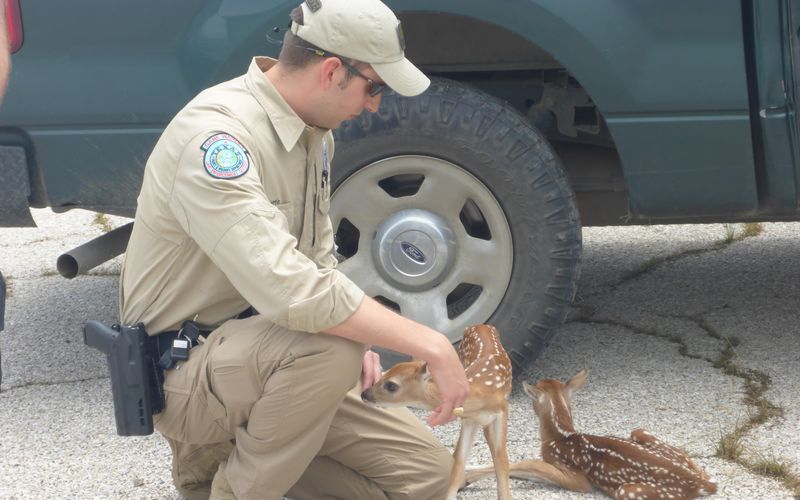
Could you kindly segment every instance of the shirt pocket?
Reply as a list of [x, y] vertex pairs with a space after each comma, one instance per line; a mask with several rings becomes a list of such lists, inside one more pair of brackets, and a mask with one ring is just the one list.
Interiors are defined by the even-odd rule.
[[289, 233], [294, 235], [300, 224], [299, 217], [302, 216], [302, 212], [298, 212], [298, 205], [290, 200], [286, 202], [274, 203], [273, 202], [274, 212], [266, 212], [257, 214], [257, 215], [264, 216], [271, 218], [279, 217], [282, 221], [280, 225], [281, 229]]

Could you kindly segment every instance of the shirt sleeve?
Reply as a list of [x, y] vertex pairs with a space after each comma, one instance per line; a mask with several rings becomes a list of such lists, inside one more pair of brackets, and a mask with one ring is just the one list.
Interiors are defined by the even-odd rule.
[[180, 158], [169, 203], [171, 210], [185, 231], [209, 257], [247, 301], [273, 322], [289, 329], [312, 332], [325, 330], [346, 320], [361, 303], [364, 294], [354, 283], [336, 269], [319, 267], [305, 255], [297, 250], [297, 240], [290, 234], [284, 214], [267, 200], [259, 173], [262, 166], [254, 165], [246, 144], [253, 141], [245, 132], [235, 131], [226, 132], [212, 131], [196, 136], [185, 148]]

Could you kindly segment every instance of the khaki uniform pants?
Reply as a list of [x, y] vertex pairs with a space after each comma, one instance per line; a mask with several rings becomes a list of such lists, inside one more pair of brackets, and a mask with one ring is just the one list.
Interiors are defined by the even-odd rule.
[[156, 428], [167, 438], [173, 453], [172, 477], [178, 490], [189, 498], [241, 498], [280, 499], [283, 495], [297, 499], [443, 499], [452, 465], [452, 455], [408, 409], [378, 409], [361, 403], [358, 384], [364, 350], [362, 345], [330, 335], [289, 331], [256, 316], [242, 320], [230, 320], [212, 333], [205, 343], [192, 349], [190, 359], [166, 373], [165, 388], [167, 402], [165, 411], [156, 416]]

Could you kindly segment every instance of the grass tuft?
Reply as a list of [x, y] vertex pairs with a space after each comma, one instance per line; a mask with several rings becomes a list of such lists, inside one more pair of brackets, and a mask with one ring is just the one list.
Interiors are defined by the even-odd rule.
[[726, 245], [744, 239], [757, 236], [763, 233], [764, 229], [763, 225], [760, 223], [745, 223], [740, 225], [732, 224], [723, 224], [723, 227], [725, 234], [722, 240]]
[[779, 461], [773, 457], [769, 458], [760, 455], [757, 459], [752, 462], [752, 468], [760, 474], [764, 476], [770, 477], [781, 480], [788, 479], [791, 475], [791, 471], [788, 465]]
[[716, 456], [729, 461], [739, 463], [742, 459], [744, 451], [744, 447], [741, 441], [744, 433], [742, 430], [742, 426], [730, 433], [722, 436], [719, 441], [716, 452]]
[[743, 227], [741, 235], [742, 238], [754, 237], [759, 235], [763, 233], [764, 229], [763, 224], [759, 223], [746, 223]]
[[723, 227], [725, 234], [723, 241], [729, 244], [733, 242], [737, 239], [736, 226], [732, 224], [723, 224]]
[[100, 228], [103, 232], [108, 233], [114, 229], [106, 215], [102, 213], [96, 213], [92, 223]]

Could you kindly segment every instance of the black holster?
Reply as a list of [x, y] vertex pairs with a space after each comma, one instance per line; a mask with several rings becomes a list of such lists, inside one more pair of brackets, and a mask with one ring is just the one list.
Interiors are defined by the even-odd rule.
[[117, 325], [110, 327], [96, 321], [88, 321], [84, 328], [84, 343], [106, 353], [111, 379], [117, 433], [122, 436], [139, 436], [153, 434], [153, 415], [161, 412], [164, 408], [163, 371], [158, 365], [160, 353], [157, 339], [149, 336], [141, 323], [135, 326]]

